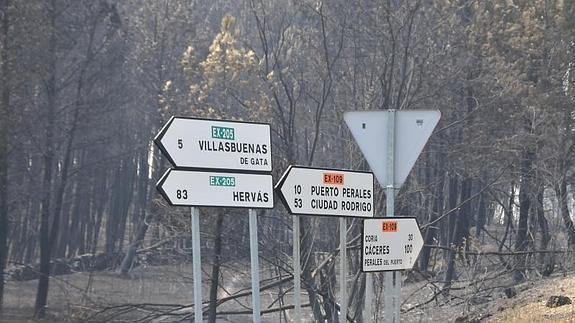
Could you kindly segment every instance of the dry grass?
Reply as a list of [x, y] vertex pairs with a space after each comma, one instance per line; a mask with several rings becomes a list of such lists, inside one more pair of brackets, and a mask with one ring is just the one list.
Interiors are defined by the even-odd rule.
[[[497, 313], [487, 321], [490, 322], [575, 322], [575, 277], [570, 276], [568, 277], [559, 277], [538, 281], [528, 289], [518, 294], [514, 299], [510, 300], [508, 307]], [[546, 303], [551, 295], [562, 295], [570, 298], [574, 303], [554, 308], [546, 307]]]
[[[51, 281], [47, 322], [82, 322], [97, 310], [110, 305], [151, 303], [156, 304], [192, 304], [192, 292], [191, 265], [177, 265], [144, 267], [136, 268], [129, 277], [122, 277], [115, 272], [98, 272], [93, 274], [91, 285], [89, 273], [79, 273], [57, 277]], [[575, 275], [564, 277], [558, 273], [556, 277], [531, 281], [517, 286], [517, 297], [507, 299], [500, 288], [496, 288], [478, 298], [474, 297], [475, 291], [470, 288], [453, 291], [457, 297], [449, 301], [443, 296], [423, 307], [402, 315], [402, 322], [453, 322], [457, 317], [466, 316], [470, 318], [481, 317], [488, 322], [575, 322], [575, 304], [548, 309], [545, 304], [551, 295], [561, 295], [570, 297], [575, 302]], [[7, 285], [5, 305], [7, 312], [0, 322], [32, 322], [33, 310], [37, 281], [19, 282], [10, 281]], [[249, 266], [245, 264], [230, 264], [224, 269], [223, 280], [227, 293], [221, 290], [219, 296], [223, 297], [250, 287]], [[429, 299], [433, 294], [433, 289], [424, 281], [403, 285], [404, 309]], [[250, 298], [246, 298], [224, 304], [219, 310], [249, 310]], [[224, 322], [251, 322], [251, 315], [231, 315], [218, 320]], [[481, 286], [503, 286], [509, 284], [508, 277], [497, 277]], [[274, 299], [277, 291], [270, 290], [262, 294], [263, 309]], [[263, 322], [278, 322], [278, 315], [267, 315], [263, 317]], [[204, 275], [204, 301], [208, 294], [208, 281]], [[286, 298], [286, 304], [292, 304], [292, 298], [290, 293]], [[304, 308], [304, 315], [311, 320], [309, 309]], [[270, 278], [266, 272], [262, 271], [262, 281]], [[127, 320], [136, 312], [120, 318]], [[117, 321], [119, 318], [104, 321]]]
[[[116, 315], [118, 310], [107, 311], [94, 317], [93, 314], [107, 307], [128, 304], [170, 304], [193, 305], [193, 285], [191, 264], [138, 267], [127, 277], [123, 277], [116, 272], [95, 272], [90, 283], [90, 273], [78, 273], [51, 278], [48, 302], [48, 318], [43, 322], [85, 322], [87, 318], [93, 318], [92, 322], [128, 322], [147, 315], [146, 311], [135, 309], [122, 315]], [[18, 282], [10, 280], [7, 284], [5, 304], [6, 315], [0, 319], [0, 323], [36, 322], [32, 320], [37, 281]], [[222, 273], [222, 280], [226, 290], [220, 290], [219, 298], [251, 287], [249, 269], [249, 265], [241, 264], [227, 264]], [[219, 306], [217, 310], [250, 310], [251, 297], [245, 297]], [[234, 315], [218, 317], [218, 322], [251, 322], [251, 315]], [[262, 309], [266, 308], [276, 296], [277, 290], [262, 293]], [[207, 300], [209, 292], [208, 266], [204, 269], [203, 286], [203, 299]], [[267, 314], [262, 318], [262, 322], [278, 322], [278, 316], [274, 314]], [[260, 273], [262, 281], [271, 277], [265, 270]], [[184, 314], [192, 312], [193, 308], [189, 307], [179, 312]], [[287, 296], [286, 301], [291, 302], [291, 297]]]
[[[191, 299], [191, 266], [175, 266], [141, 267], [134, 270], [129, 277], [122, 277], [114, 272], [96, 272], [92, 276], [90, 284], [90, 273], [77, 273], [69, 275], [54, 277], [50, 282], [50, 291], [48, 299], [48, 322], [73, 322], [82, 321], [87, 313], [101, 306], [128, 303], [189, 303]], [[6, 315], [2, 318], [1, 322], [29, 322], [33, 316], [33, 312], [37, 281], [18, 282], [9, 280], [6, 286], [5, 303]]]

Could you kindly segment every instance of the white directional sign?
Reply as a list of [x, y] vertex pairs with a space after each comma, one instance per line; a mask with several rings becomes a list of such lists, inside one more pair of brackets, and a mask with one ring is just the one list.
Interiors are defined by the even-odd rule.
[[266, 124], [186, 118], [172, 117], [161, 130], [154, 141], [176, 168], [200, 168], [271, 172], [272, 168], [270, 126]]
[[392, 114], [385, 110], [378, 111], [361, 111], [345, 112], [344, 117], [346, 123], [375, 176], [382, 187], [387, 187], [387, 168], [386, 160], [388, 148], [388, 123], [391, 115], [395, 115], [395, 154], [394, 159], [398, 162], [394, 162], [394, 185], [396, 189], [402, 185], [438, 122], [441, 115], [440, 110], [400, 110]]
[[373, 173], [328, 169], [312, 168], [296, 166], [290, 166], [277, 184], [276, 189], [285, 205], [292, 214], [301, 215], [341, 216], [358, 217], [374, 217], [374, 198]]
[[387, 218], [368, 219], [364, 220], [362, 247], [362, 270], [366, 272], [389, 271], [396, 270], [411, 269], [423, 246], [423, 239], [419, 227], [415, 218], [395, 217]]
[[271, 175], [263, 174], [255, 174], [178, 170], [169, 169], [163, 176], [157, 184], [157, 188], [170, 204], [177, 206], [204, 206], [227, 207], [262, 208], [273, 208], [273, 184]]

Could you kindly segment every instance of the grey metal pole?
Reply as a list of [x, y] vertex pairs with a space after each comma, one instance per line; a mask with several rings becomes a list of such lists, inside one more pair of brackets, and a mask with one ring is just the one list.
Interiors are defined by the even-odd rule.
[[395, 320], [394, 322], [398, 323], [400, 322], [401, 306], [401, 299], [402, 277], [402, 271], [395, 271], [395, 288], [394, 292], [395, 298], [394, 310], [395, 316]]
[[[387, 128], [388, 132], [387, 137], [387, 148], [388, 148], [386, 161], [387, 173], [386, 200], [386, 217], [395, 217], [394, 209], [395, 209], [394, 165], [395, 161], [395, 134], [396, 110], [390, 109], [387, 121]], [[400, 323], [399, 311], [395, 311], [399, 308], [401, 272], [397, 271], [386, 272], [384, 276], [384, 312], [385, 322], [392, 323]]]
[[347, 294], [346, 290], [347, 286], [347, 279], [346, 266], [347, 252], [346, 248], [347, 242], [347, 227], [346, 218], [342, 217], [339, 224], [340, 238], [340, 291], [341, 295], [340, 308], [340, 322], [347, 322]]
[[196, 323], [201, 323], [203, 320], [202, 286], [201, 260], [200, 237], [200, 232], [199, 209], [195, 207], [191, 207], [191, 220], [192, 242], [193, 271], [194, 304], [194, 319]]
[[260, 323], [261, 319], [260, 315], [261, 309], [260, 303], [259, 272], [258, 246], [257, 223], [257, 215], [255, 209], [249, 209], [249, 222], [250, 244], [251, 266], [252, 291], [253, 321], [255, 323]]
[[372, 273], [365, 273], [366, 277], [365, 276], [366, 281], [365, 290], [365, 302], [364, 307], [363, 318], [364, 322], [372, 322], [373, 320], [372, 308], [373, 298], [373, 278]]
[[298, 215], [294, 215], [293, 218], [293, 257], [294, 279], [294, 322], [301, 322], [301, 277], [300, 254], [300, 219]]

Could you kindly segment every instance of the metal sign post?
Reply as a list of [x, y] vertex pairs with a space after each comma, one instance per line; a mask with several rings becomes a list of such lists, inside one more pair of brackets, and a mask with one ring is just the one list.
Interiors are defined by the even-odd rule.
[[372, 308], [373, 298], [373, 277], [371, 273], [365, 273], [366, 284], [365, 291], [365, 301], [363, 313], [363, 317], [365, 322], [372, 322], [373, 320]]
[[[361, 111], [345, 112], [344, 118], [347, 125], [380, 184], [386, 191], [386, 217], [394, 217], [394, 204], [395, 190], [400, 188], [411, 170], [429, 137], [440, 119], [441, 113], [437, 110], [387, 110], [383, 111]], [[384, 274], [384, 306], [386, 322], [399, 322], [401, 283], [401, 272], [392, 272]], [[370, 274], [366, 274], [366, 291], [364, 311], [364, 318], [367, 322], [372, 320], [371, 303], [373, 297], [372, 278]]]
[[341, 296], [340, 307], [340, 322], [346, 322], [347, 320], [347, 281], [346, 263], [347, 257], [347, 252], [346, 248], [347, 244], [347, 224], [345, 218], [340, 218], [339, 222], [340, 240], [340, 292]]
[[[395, 138], [395, 110], [388, 110], [387, 127], [388, 132], [387, 139], [387, 175], [386, 198], [386, 217], [394, 217], [395, 199], [394, 177]], [[384, 305], [385, 321], [391, 323], [399, 322], [399, 317], [400, 313], [395, 311], [395, 302], [399, 303], [399, 299], [401, 291], [401, 272], [393, 271], [384, 275]]]
[[260, 281], [259, 272], [258, 246], [257, 217], [256, 210], [252, 209], [249, 209], [249, 222], [250, 244], [251, 267], [252, 301], [253, 311], [252, 309], [254, 323], [260, 323], [261, 319], [260, 293], [259, 282]]
[[300, 220], [298, 215], [294, 215], [293, 218], [293, 257], [294, 279], [294, 322], [301, 322], [301, 275], [300, 252]]
[[400, 295], [401, 279], [400, 270], [411, 269], [413, 266], [423, 246], [423, 239], [416, 218], [412, 217], [386, 217], [381, 218], [365, 220], [362, 235], [362, 253], [361, 257], [362, 267], [362, 271], [367, 273], [385, 271], [384, 294], [384, 298], [385, 322], [395, 321], [400, 323]]
[[[289, 212], [293, 215], [293, 254], [294, 276], [294, 322], [301, 322], [301, 291], [300, 280], [301, 276], [300, 257], [300, 236], [299, 215], [308, 215], [346, 217], [365, 217], [372, 218], [374, 214], [374, 202], [373, 173], [335, 169], [331, 169], [297, 166], [290, 166], [284, 173], [275, 188], [278, 195]], [[346, 219], [340, 219], [340, 264], [341, 286], [341, 301], [340, 310], [344, 321], [347, 315], [346, 270]]]
[[201, 258], [200, 239], [200, 232], [199, 228], [200, 224], [199, 217], [199, 210], [195, 207], [191, 207], [191, 220], [192, 242], [193, 271], [194, 307], [194, 319], [196, 323], [201, 323], [203, 320], [203, 316], [202, 287]]
[[154, 142], [175, 168], [167, 171], [157, 184], [157, 189], [172, 206], [193, 206], [191, 210], [194, 293], [194, 318], [196, 322], [202, 322], [202, 298], [200, 242], [199, 229], [199, 213], [196, 206], [249, 208], [249, 224], [252, 284], [253, 322], [259, 323], [261, 319], [257, 226], [256, 208], [273, 208], [273, 184], [272, 175], [271, 133], [269, 124], [253, 123], [180, 117], [172, 117], [164, 126], [155, 138]]

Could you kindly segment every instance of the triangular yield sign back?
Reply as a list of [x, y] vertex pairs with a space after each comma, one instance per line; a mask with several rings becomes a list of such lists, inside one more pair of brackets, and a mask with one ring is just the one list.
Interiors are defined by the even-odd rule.
[[[440, 110], [396, 110], [395, 115], [395, 125], [394, 188], [399, 189], [411, 170], [438, 122], [441, 116]], [[388, 122], [392, 113], [386, 109], [378, 111], [356, 111], [344, 113], [344, 119], [353, 136], [381, 186], [386, 188], [387, 182], [387, 152]]]

